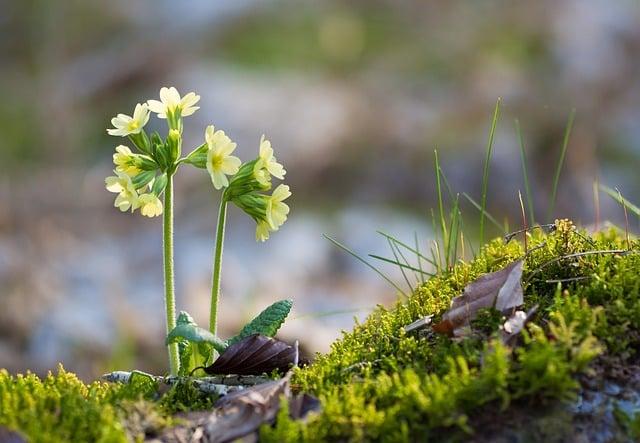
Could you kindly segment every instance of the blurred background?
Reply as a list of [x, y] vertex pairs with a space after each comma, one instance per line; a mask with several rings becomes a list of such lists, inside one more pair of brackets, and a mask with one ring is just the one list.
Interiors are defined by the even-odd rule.
[[[238, 143], [238, 155], [246, 160], [255, 156], [261, 134], [267, 134], [288, 172], [286, 180], [293, 190], [291, 219], [266, 244], [255, 243], [253, 222], [236, 210], [230, 211], [223, 269], [222, 336], [232, 335], [243, 322], [277, 299], [293, 298], [295, 308], [280, 337], [299, 341], [307, 352], [326, 351], [330, 343], [378, 304], [391, 305], [398, 295], [383, 279], [322, 237], [326, 233], [360, 252], [392, 256], [379, 228], [411, 244], [416, 234], [426, 250], [432, 237], [430, 208], [436, 205], [432, 154], [435, 147], [453, 190], [479, 198], [485, 147], [496, 98], [504, 99], [491, 164], [488, 204], [493, 215], [519, 228], [518, 190], [524, 190], [514, 118], [521, 122], [529, 164], [535, 208], [544, 215], [568, 115], [576, 107], [576, 118], [560, 183], [555, 215], [570, 217], [586, 225], [594, 223], [593, 180], [617, 187], [632, 201], [640, 201], [640, 6], [635, 0], [607, 1], [470, 2], [401, 0], [319, 1], [194, 0], [190, 1], [0, 0], [0, 368], [44, 372], [60, 363], [89, 380], [108, 370], [137, 368], [158, 373], [165, 371], [161, 237], [161, 220], [118, 212], [103, 180], [111, 172], [113, 148], [122, 141], [105, 134], [111, 118], [118, 113], [131, 114], [136, 103], [157, 97], [160, 87], [174, 85], [183, 94], [193, 90], [201, 95], [200, 110], [185, 121], [186, 148], [202, 143], [206, 124], [222, 128]], [[176, 178], [176, 244], [178, 309], [188, 310], [201, 325], [206, 325], [217, 201], [206, 172], [184, 167]], [[462, 207], [468, 237], [477, 236], [478, 211], [466, 202]], [[620, 222], [623, 211], [602, 195], [602, 217]], [[394, 266], [380, 267], [400, 284], [405, 284]], [[163, 129], [163, 123], [152, 117], [151, 128]]]

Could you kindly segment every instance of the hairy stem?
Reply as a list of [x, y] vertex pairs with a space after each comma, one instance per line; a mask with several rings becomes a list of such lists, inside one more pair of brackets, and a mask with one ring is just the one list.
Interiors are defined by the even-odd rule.
[[209, 330], [215, 335], [217, 335], [217, 315], [220, 291], [221, 273], [222, 259], [227, 207], [227, 202], [223, 195], [220, 203], [217, 226], [216, 239], [212, 277], [212, 287], [210, 311], [210, 317]]
[[[175, 302], [174, 269], [173, 219], [173, 174], [167, 174], [168, 181], [164, 193], [163, 237], [163, 258], [164, 270], [166, 323], [167, 334], [176, 327]], [[170, 369], [171, 375], [177, 375], [179, 368], [179, 363], [178, 346], [176, 342], [168, 346]]]

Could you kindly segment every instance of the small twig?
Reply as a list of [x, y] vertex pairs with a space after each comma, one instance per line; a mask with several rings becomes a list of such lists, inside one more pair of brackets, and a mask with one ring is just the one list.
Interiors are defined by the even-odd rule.
[[576, 258], [590, 255], [609, 254], [621, 255], [625, 255], [631, 252], [627, 250], [597, 250], [595, 251], [588, 251], [561, 256], [550, 260], [544, 263], [537, 269], [532, 272], [531, 273], [525, 283], [528, 283], [533, 277], [537, 273], [541, 271], [546, 267], [550, 265], [566, 259]]
[[[625, 219], [625, 234], [627, 246], [627, 250], [631, 249], [630, 243], [629, 232], [629, 221], [628, 216], [627, 207], [624, 203], [623, 207]], [[617, 187], [615, 189], [618, 194], [620, 201], [624, 201], [624, 200], [621, 193]]]
[[522, 192], [518, 191], [518, 194], [521, 211], [523, 226], [524, 237], [524, 241], [525, 255], [527, 254], [528, 250], [528, 244], [527, 233], [528, 229], [527, 220], [521, 193]]
[[551, 223], [553, 224], [545, 224], [532, 226], [528, 227], [525, 229], [518, 230], [505, 235], [504, 238], [505, 243], [509, 243], [515, 236], [524, 232], [527, 232], [534, 229], [550, 229], [550, 232], [554, 230], [555, 228], [555, 224]]
[[578, 277], [569, 278], [561, 279], [553, 279], [545, 280], [545, 283], [564, 283], [569, 282], [586, 280], [591, 278], [591, 276], [580, 276]]

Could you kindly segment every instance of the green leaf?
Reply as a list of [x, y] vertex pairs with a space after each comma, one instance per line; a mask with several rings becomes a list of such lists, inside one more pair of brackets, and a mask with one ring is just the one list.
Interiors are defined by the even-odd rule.
[[179, 373], [180, 376], [190, 376], [194, 369], [200, 367], [204, 368], [208, 365], [213, 353], [212, 345], [208, 343], [202, 342], [197, 343], [184, 340], [179, 341], [180, 368]]
[[261, 312], [257, 317], [243, 327], [239, 334], [227, 341], [228, 345], [232, 345], [249, 336], [255, 334], [260, 334], [269, 337], [273, 337], [286, 319], [292, 307], [292, 300], [281, 300], [274, 303]]
[[228, 347], [227, 343], [217, 337], [209, 331], [200, 327], [194, 322], [192, 317], [186, 311], [181, 311], [177, 319], [176, 327], [170, 331], [166, 338], [166, 345], [177, 342], [183, 339], [193, 343], [208, 343], [219, 352], [224, 352]]

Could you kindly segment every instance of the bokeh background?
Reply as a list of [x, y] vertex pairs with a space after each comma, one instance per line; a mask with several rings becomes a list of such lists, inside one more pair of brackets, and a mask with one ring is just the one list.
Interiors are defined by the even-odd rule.
[[[254, 157], [261, 133], [267, 134], [288, 171], [287, 180], [293, 189], [291, 220], [265, 244], [254, 243], [254, 224], [236, 209], [230, 212], [223, 273], [222, 332], [228, 334], [275, 299], [292, 298], [296, 307], [280, 336], [288, 340], [299, 339], [307, 353], [321, 350], [379, 303], [390, 305], [398, 295], [383, 279], [323, 238], [325, 232], [362, 254], [375, 253], [390, 256], [386, 242], [375, 230], [382, 229], [411, 244], [416, 233], [425, 249], [432, 237], [430, 208], [436, 206], [432, 151], [436, 148], [452, 188], [479, 198], [485, 145], [496, 98], [504, 99], [490, 169], [489, 210], [500, 219], [519, 220], [518, 190], [524, 189], [514, 119], [518, 117], [523, 128], [536, 209], [544, 215], [568, 115], [575, 106], [576, 119], [563, 172], [554, 216], [569, 216], [586, 225], [594, 223], [592, 184], [596, 178], [637, 201], [640, 196], [640, 7], [636, 1], [487, 1], [479, 2], [396, 0], [315, 1], [197, 0], [190, 1], [0, 0], [0, 368], [44, 372], [61, 362], [88, 380], [107, 370], [136, 368], [161, 373], [166, 369], [161, 262], [161, 220], [121, 213], [113, 207], [113, 195], [104, 190], [104, 177], [110, 174], [112, 149], [121, 141], [105, 134], [111, 117], [120, 112], [130, 114], [135, 104], [156, 97], [161, 86], [175, 85], [182, 93], [195, 91], [202, 96], [200, 111], [185, 121], [186, 146], [201, 144], [207, 123], [224, 129], [238, 144], [241, 158]], [[207, 174], [184, 167], [176, 179], [176, 244], [178, 308], [188, 310], [201, 325], [206, 324], [217, 201]], [[478, 213], [471, 205], [462, 205], [468, 238], [476, 237]], [[602, 195], [602, 217], [620, 222], [622, 210]], [[402, 278], [392, 266], [380, 266], [402, 285]]]

